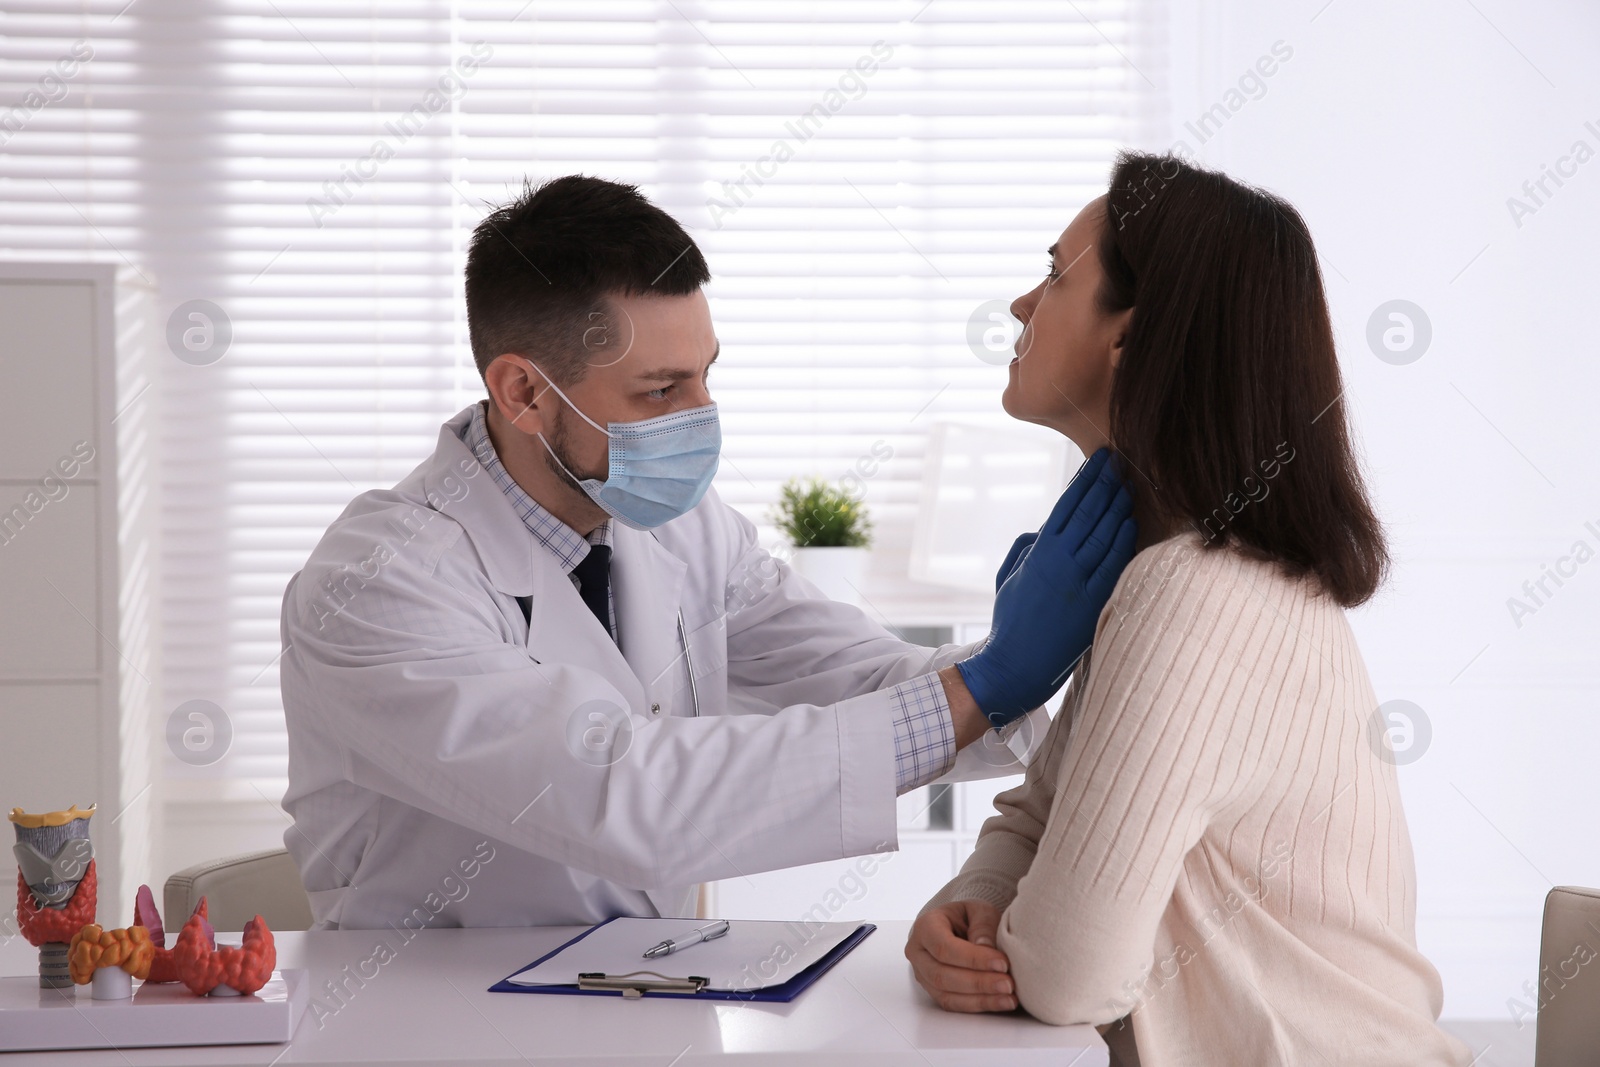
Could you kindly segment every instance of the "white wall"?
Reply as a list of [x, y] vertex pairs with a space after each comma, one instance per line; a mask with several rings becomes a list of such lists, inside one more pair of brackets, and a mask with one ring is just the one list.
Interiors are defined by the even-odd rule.
[[[1599, 7], [1579, 2], [1515, 4], [1502, 0], [1334, 1], [1203, 3], [1173, 13], [1170, 62], [1150, 75], [1170, 81], [1173, 116], [1165, 146], [1182, 137], [1202, 161], [1286, 196], [1305, 215], [1321, 252], [1356, 427], [1397, 563], [1386, 593], [1353, 616], [1380, 700], [1408, 699], [1424, 710], [1432, 737], [1400, 771], [1419, 872], [1418, 939], [1444, 975], [1447, 1017], [1508, 1017], [1508, 1003], [1536, 973], [1542, 897], [1552, 884], [1600, 885], [1600, 794], [1593, 765], [1600, 739], [1595, 703], [1600, 625], [1600, 560], [1586, 563], [1518, 626], [1506, 602], [1580, 540], [1600, 551], [1600, 471], [1593, 458], [1595, 398], [1600, 395], [1594, 328], [1597, 284], [1594, 238], [1600, 231], [1600, 158], [1591, 159], [1517, 226], [1506, 202], [1581, 141], [1600, 154]], [[1394, 366], [1377, 358], [1366, 341], [1368, 318], [1379, 304], [1398, 298], [1413, 301], [1432, 323], [1432, 345], [1413, 363]], [[1294, 50], [1258, 96], [1236, 109], [1205, 145], [1183, 127], [1235, 85], [1241, 73], [1280, 40]]]

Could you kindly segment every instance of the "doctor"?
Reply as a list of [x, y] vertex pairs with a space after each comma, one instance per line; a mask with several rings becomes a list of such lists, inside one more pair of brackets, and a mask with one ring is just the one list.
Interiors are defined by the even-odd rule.
[[471, 344], [489, 395], [443, 424], [434, 453], [393, 489], [362, 493], [329, 529], [284, 594], [282, 688], [289, 742], [288, 847], [299, 865], [319, 927], [578, 925], [617, 915], [692, 915], [696, 883], [896, 848], [896, 795], [933, 781], [1011, 772], [1046, 724], [1017, 729], [1065, 681], [1135, 543], [1128, 496], [1103, 453], [1091, 458], [1036, 537], [1024, 535], [1002, 571], [991, 636], [982, 646], [922, 648], [898, 640], [855, 608], [830, 601], [759, 547], [755, 527], [710, 491], [721, 435], [706, 376], [719, 351], [702, 288], [710, 273], [690, 236], [632, 187], [575, 175], [545, 183], [485, 218], [470, 243], [465, 288]]

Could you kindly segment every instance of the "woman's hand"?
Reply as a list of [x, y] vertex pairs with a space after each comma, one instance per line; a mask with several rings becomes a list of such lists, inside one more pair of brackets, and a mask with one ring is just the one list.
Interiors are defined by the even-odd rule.
[[1014, 1010], [1017, 1005], [1007, 957], [995, 944], [1001, 911], [989, 903], [975, 900], [959, 900], [926, 911], [913, 924], [905, 951], [917, 980], [943, 1010], [965, 1012], [1001, 1012]]

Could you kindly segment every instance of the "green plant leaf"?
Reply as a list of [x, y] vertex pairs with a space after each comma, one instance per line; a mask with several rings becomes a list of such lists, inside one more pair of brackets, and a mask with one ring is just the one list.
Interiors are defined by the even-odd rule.
[[864, 504], [841, 487], [817, 477], [806, 479], [792, 478], [780, 489], [780, 499], [771, 512], [771, 520], [795, 547], [865, 547], [871, 544], [871, 522]]

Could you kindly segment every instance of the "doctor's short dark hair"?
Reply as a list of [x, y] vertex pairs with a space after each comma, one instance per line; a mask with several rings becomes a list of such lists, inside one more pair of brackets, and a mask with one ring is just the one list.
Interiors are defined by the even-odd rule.
[[610, 295], [688, 295], [700, 289], [711, 277], [702, 253], [677, 220], [642, 196], [636, 186], [583, 175], [568, 175], [536, 185], [527, 183], [520, 196], [489, 214], [474, 230], [467, 254], [465, 292], [471, 346], [480, 375], [496, 357], [508, 352], [526, 355], [563, 385], [579, 381], [589, 366], [609, 361], [619, 332]]
[[1275, 562], [1291, 576], [1314, 575], [1323, 591], [1346, 608], [1369, 600], [1386, 576], [1389, 560], [1383, 532], [1363, 482], [1348, 427], [1345, 395], [1320, 268], [1308, 227], [1294, 207], [1279, 197], [1171, 155], [1124, 152], [1113, 167], [1098, 254], [1104, 274], [1097, 302], [1106, 313], [1133, 308], [1111, 389], [1111, 438], [1127, 463], [1131, 491], [1144, 510], [1173, 530], [1194, 529], [1211, 549], [1230, 542], [1249, 555]]

